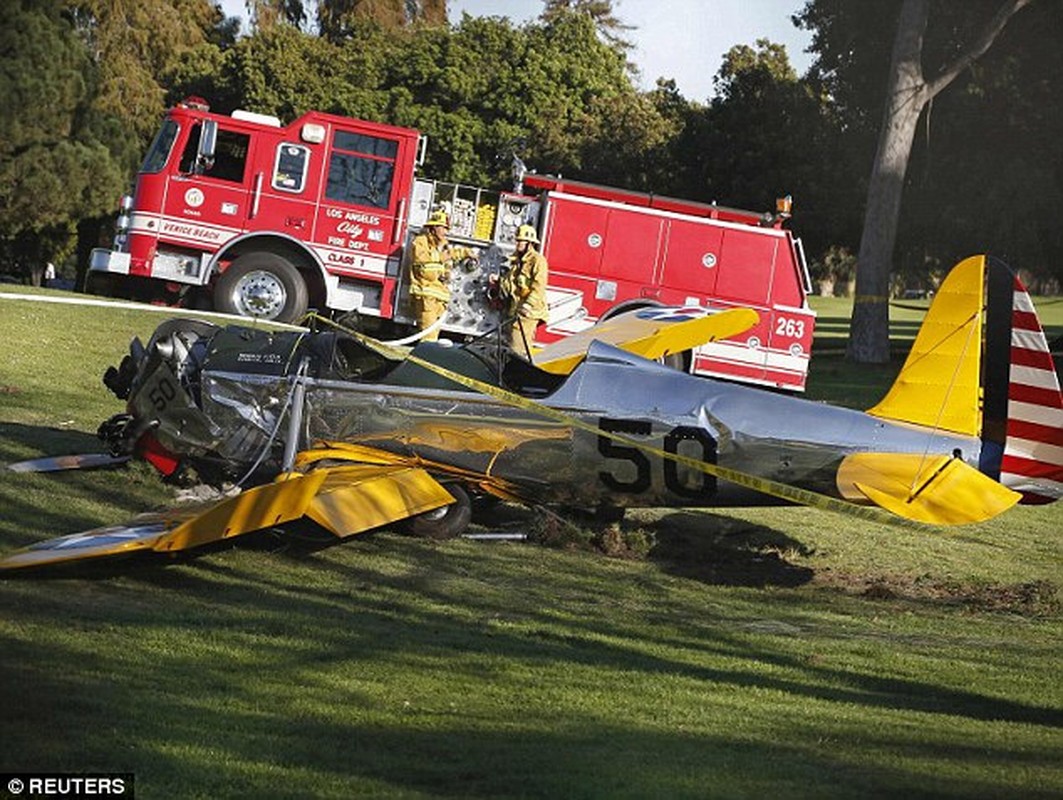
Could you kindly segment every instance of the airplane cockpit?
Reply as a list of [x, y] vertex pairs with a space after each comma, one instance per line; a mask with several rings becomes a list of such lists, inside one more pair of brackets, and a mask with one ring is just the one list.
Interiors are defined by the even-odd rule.
[[[462, 386], [409, 360], [390, 357], [378, 349], [345, 332], [266, 331], [262, 329], [239, 326], [211, 327], [210, 331], [197, 329], [198, 339], [189, 349], [196, 367], [206, 371], [278, 377], [294, 376], [301, 368], [309, 378], [451, 390], [466, 390]], [[493, 338], [481, 338], [464, 345], [453, 345], [448, 342], [419, 342], [410, 352], [416, 357], [464, 376], [529, 397], [541, 398], [550, 395], [564, 380], [565, 376], [546, 372]], [[169, 340], [155, 336], [147, 349], [170, 353], [174, 349]]]

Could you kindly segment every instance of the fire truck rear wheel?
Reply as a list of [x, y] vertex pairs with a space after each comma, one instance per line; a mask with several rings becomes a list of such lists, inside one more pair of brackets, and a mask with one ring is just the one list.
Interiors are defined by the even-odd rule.
[[214, 303], [217, 310], [242, 316], [287, 322], [295, 322], [305, 314], [309, 304], [307, 286], [299, 271], [286, 259], [273, 253], [255, 252], [243, 255], [234, 260], [218, 280], [214, 294]]

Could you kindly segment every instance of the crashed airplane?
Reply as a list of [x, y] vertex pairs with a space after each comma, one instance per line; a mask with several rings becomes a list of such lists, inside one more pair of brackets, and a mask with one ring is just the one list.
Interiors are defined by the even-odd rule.
[[[405, 351], [345, 332], [277, 332], [177, 319], [160, 326], [146, 347], [134, 339], [129, 356], [104, 379], [130, 410], [101, 428], [118, 454], [136, 453], [167, 473], [191, 464], [205, 478], [256, 484], [203, 510], [147, 516], [132, 523], [42, 542], [0, 559], [5, 570], [144, 551], [174, 553], [306, 517], [342, 538], [403, 519], [422, 534], [443, 537], [458, 534], [470, 521], [472, 498], [485, 494], [517, 502], [609, 511], [633, 506], [699, 507], [791, 502], [907, 525], [951, 525], [987, 520], [1019, 502], [1051, 502], [1063, 495], [1063, 398], [1040, 323], [1021, 281], [1000, 261], [979, 255], [959, 263], [942, 283], [899, 376], [885, 398], [866, 413], [685, 374], [651, 360], [690, 343], [667, 332], [692, 329], [690, 313], [657, 309], [633, 313], [654, 326], [649, 334], [592, 332], [576, 356], [571, 343], [524, 358], [487, 339], [460, 347], [427, 342]], [[739, 313], [726, 312], [698, 323], [700, 339], [733, 335], [751, 323]]]

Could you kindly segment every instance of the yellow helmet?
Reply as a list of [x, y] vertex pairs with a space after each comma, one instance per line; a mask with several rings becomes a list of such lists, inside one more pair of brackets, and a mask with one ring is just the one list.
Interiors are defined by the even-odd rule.
[[515, 237], [515, 241], [526, 241], [535, 244], [540, 243], [533, 225], [525, 224], [519, 227]]
[[446, 213], [443, 209], [439, 209], [432, 212], [425, 223], [425, 227], [434, 227], [441, 226], [445, 228], [449, 228], [449, 221]]

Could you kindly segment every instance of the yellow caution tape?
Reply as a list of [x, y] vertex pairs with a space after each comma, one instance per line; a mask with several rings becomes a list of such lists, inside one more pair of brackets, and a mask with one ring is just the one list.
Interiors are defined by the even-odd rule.
[[556, 409], [501, 388], [458, 373], [425, 360], [403, 349], [390, 346], [363, 334], [342, 327], [323, 317], [313, 315], [316, 319], [345, 331], [367, 346], [390, 360], [407, 360], [442, 377], [505, 403], [635, 448], [763, 494], [798, 504], [855, 517], [869, 521], [912, 529], [926, 530], [932, 527], [924, 523], [903, 518], [875, 506], [860, 506], [819, 493], [706, 462], [676, 453], [671, 453], [615, 432], [605, 430]]

